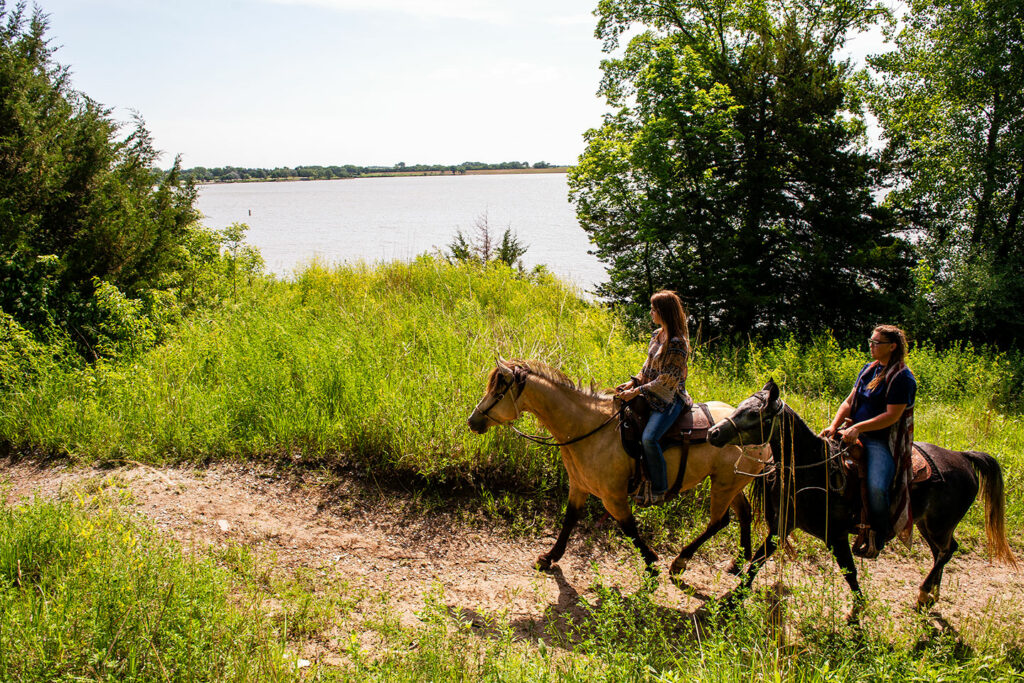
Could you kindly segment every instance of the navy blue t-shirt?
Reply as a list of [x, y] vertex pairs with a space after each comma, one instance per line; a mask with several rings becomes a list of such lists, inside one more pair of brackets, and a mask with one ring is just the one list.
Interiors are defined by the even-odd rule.
[[[905, 404], [909, 409], [914, 404], [917, 386], [916, 379], [909, 368], [905, 368], [893, 378], [891, 387], [887, 387], [884, 380], [873, 390], [868, 390], [868, 385], [877, 374], [884, 374], [886, 368], [878, 364], [872, 368], [869, 362], [860, 371], [855, 387], [857, 396], [855, 412], [851, 417], [855, 424], [885, 413], [888, 404]], [[890, 427], [861, 433], [861, 437], [882, 440], [888, 439]]]

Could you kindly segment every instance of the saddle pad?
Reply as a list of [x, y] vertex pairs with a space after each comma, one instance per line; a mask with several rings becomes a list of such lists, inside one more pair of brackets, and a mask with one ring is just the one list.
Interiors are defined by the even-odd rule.
[[932, 473], [932, 468], [927, 458], [925, 457], [916, 444], [912, 447], [911, 462], [911, 468], [912, 474], [911, 483], [919, 483], [924, 481], [931, 477]]

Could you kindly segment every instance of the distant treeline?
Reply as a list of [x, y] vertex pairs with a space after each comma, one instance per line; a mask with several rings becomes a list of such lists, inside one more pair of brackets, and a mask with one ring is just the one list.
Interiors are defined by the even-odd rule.
[[230, 182], [251, 180], [302, 179], [334, 179], [396, 173], [440, 173], [463, 174], [469, 171], [489, 171], [535, 169], [547, 169], [555, 166], [544, 161], [535, 162], [532, 166], [529, 162], [511, 161], [492, 164], [472, 161], [467, 161], [457, 165], [429, 164], [407, 165], [403, 162], [390, 166], [363, 166], [351, 165], [280, 167], [272, 169], [258, 168], [245, 168], [229, 166], [212, 168], [198, 167], [182, 170], [182, 176], [201, 182]]

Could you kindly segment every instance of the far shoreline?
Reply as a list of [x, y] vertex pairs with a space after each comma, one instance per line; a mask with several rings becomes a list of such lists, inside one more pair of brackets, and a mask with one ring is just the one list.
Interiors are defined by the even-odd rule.
[[454, 177], [470, 175], [538, 174], [567, 173], [570, 166], [552, 166], [544, 168], [506, 169], [488, 169], [470, 170], [453, 173], [449, 171], [403, 171], [399, 172], [389, 171], [366, 173], [354, 176], [338, 178], [314, 178], [298, 176], [293, 176], [282, 178], [255, 178], [231, 180], [217, 180], [197, 182], [197, 185], [206, 185], [252, 183], [297, 182], [305, 182], [331, 180], [353, 180], [363, 178], [396, 177], [445, 176]]

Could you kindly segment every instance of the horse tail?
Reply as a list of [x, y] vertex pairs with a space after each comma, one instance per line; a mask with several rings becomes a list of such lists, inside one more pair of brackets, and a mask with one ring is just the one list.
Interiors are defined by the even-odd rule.
[[976, 451], [963, 451], [963, 455], [972, 465], [979, 477], [982, 489], [986, 517], [985, 530], [990, 551], [995, 559], [1017, 568], [1016, 559], [1006, 540], [1004, 506], [1005, 508], [1004, 483], [1000, 465], [993, 457], [985, 453]]

